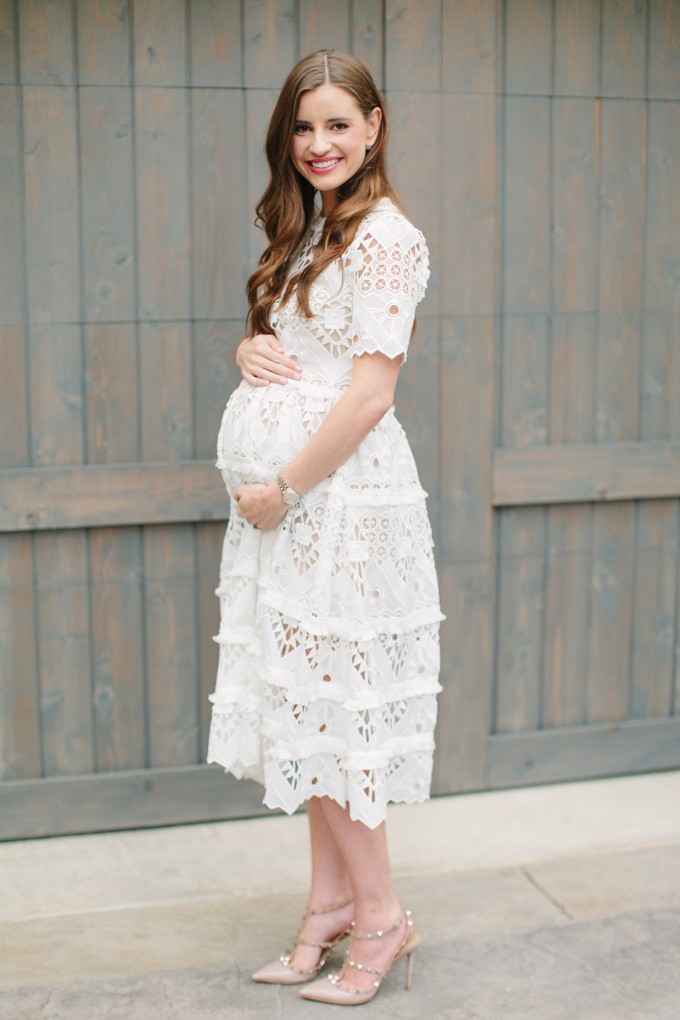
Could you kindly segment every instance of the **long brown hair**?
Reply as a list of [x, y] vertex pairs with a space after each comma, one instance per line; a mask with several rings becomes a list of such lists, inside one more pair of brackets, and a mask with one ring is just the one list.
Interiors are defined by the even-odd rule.
[[[396, 196], [387, 179], [385, 167], [385, 150], [389, 132], [384, 101], [368, 69], [352, 55], [332, 50], [320, 50], [305, 57], [292, 70], [285, 81], [271, 118], [266, 138], [265, 151], [270, 171], [270, 181], [257, 206], [257, 224], [263, 227], [269, 242], [247, 284], [249, 308], [247, 326], [249, 334], [270, 333], [269, 313], [274, 302], [281, 293], [287, 299], [295, 290], [300, 310], [311, 318], [309, 299], [310, 285], [329, 264], [339, 258], [353, 239], [360, 222], [379, 198], [388, 197], [398, 204]], [[288, 270], [313, 218], [315, 189], [296, 169], [290, 156], [299, 102], [302, 94], [324, 84], [337, 85], [350, 93], [366, 118], [378, 106], [382, 112], [378, 134], [358, 171], [337, 190], [337, 204], [325, 220], [321, 237], [312, 262], [302, 271], [287, 281]]]

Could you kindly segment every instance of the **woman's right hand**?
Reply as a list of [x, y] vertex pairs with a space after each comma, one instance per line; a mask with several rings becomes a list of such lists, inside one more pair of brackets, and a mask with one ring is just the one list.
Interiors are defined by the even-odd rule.
[[289, 379], [299, 380], [301, 376], [301, 364], [286, 355], [282, 346], [274, 335], [266, 334], [259, 334], [252, 337], [243, 338], [237, 349], [236, 361], [244, 380], [252, 386], [264, 386], [270, 383], [286, 384]]

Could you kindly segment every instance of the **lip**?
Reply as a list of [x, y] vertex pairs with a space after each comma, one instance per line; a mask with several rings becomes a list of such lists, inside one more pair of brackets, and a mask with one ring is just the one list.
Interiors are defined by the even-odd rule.
[[[306, 161], [306, 165], [309, 167], [310, 171], [316, 175], [323, 175], [331, 172], [341, 163], [341, 157], [330, 157], [328, 160]], [[330, 164], [328, 165], [313, 165], [318, 164]]]

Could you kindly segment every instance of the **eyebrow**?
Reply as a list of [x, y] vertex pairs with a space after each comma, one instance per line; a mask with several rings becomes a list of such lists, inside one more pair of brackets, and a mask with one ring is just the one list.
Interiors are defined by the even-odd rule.
[[[325, 120], [325, 123], [340, 121], [348, 121], [352, 119], [351, 116], [342, 115], [340, 116], [336, 116], [330, 117]], [[302, 118], [296, 117], [296, 123], [306, 125], [310, 125], [310, 122]]]

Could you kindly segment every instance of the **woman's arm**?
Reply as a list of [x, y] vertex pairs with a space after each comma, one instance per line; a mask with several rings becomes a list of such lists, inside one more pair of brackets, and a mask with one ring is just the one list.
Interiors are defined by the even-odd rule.
[[286, 356], [283, 347], [274, 335], [260, 334], [244, 338], [237, 348], [236, 361], [244, 380], [253, 386], [265, 386], [272, 382], [285, 384], [289, 378], [298, 380], [301, 376], [301, 364]]
[[[352, 380], [348, 389], [330, 410], [317, 431], [297, 457], [281, 472], [285, 480], [298, 494], [303, 495], [331, 474], [353, 454], [367, 434], [374, 428], [392, 405], [402, 357], [391, 359], [379, 353], [355, 357]], [[234, 494], [238, 504], [238, 515], [261, 530], [269, 530], [276, 527], [285, 517], [286, 509], [279, 488], [275, 480], [268, 485], [244, 485]]]

